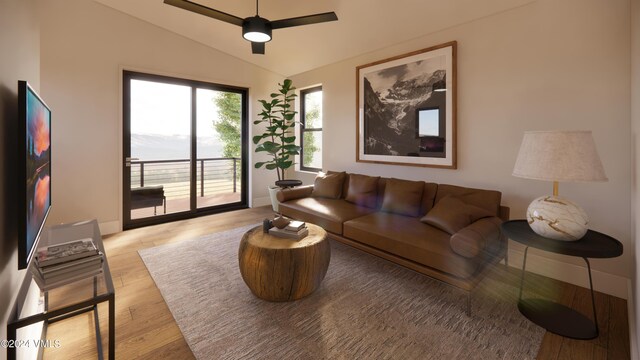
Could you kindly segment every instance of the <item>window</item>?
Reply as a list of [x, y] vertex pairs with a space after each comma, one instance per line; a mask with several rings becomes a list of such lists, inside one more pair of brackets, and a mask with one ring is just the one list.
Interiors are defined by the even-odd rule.
[[123, 71], [123, 156], [125, 160], [123, 175], [123, 220], [126, 229], [234, 209], [246, 208], [248, 196], [247, 186], [248, 148], [248, 90], [244, 88], [165, 76]]
[[322, 170], [322, 124], [323, 120], [322, 109], [322, 86], [300, 90], [300, 108], [301, 130], [300, 144], [301, 148], [300, 159], [300, 170], [312, 171], [316, 172]]

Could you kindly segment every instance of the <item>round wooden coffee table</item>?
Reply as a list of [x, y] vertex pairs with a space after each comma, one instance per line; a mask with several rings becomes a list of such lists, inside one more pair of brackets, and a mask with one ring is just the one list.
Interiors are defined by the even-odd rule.
[[252, 292], [259, 298], [270, 301], [290, 301], [302, 298], [310, 294], [318, 288], [326, 274], [330, 260], [330, 247], [325, 230], [316, 225], [307, 223], [309, 230], [309, 235], [303, 239], [295, 240], [277, 237], [263, 232], [262, 226], [255, 227], [244, 234], [239, 247], [239, 267], [243, 279]]

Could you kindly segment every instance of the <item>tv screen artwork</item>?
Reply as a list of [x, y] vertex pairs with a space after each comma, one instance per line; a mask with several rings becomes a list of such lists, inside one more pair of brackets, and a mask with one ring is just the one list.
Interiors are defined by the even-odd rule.
[[23, 234], [20, 246], [25, 256], [19, 256], [21, 265], [25, 267], [32, 258], [39, 236], [48, 214], [51, 204], [51, 111], [30, 86], [25, 82], [20, 82], [19, 91], [22, 119], [24, 126], [24, 146], [26, 171], [25, 175], [26, 185], [26, 197], [21, 200], [26, 202], [25, 206], [26, 214], [24, 214], [26, 220], [23, 224], [26, 228], [22, 229]]

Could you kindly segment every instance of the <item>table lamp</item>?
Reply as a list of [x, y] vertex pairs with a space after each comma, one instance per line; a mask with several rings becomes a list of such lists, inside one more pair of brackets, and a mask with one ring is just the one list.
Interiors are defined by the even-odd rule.
[[529, 206], [527, 210], [527, 220], [533, 231], [542, 236], [556, 240], [573, 241], [578, 240], [584, 236], [588, 229], [588, 217], [584, 210], [576, 204], [558, 195], [559, 182], [607, 181], [603, 166], [596, 149], [591, 131], [526, 131], [524, 135], [512, 175], [517, 177], [540, 180], [553, 181], [553, 196], [546, 195], [535, 199]]

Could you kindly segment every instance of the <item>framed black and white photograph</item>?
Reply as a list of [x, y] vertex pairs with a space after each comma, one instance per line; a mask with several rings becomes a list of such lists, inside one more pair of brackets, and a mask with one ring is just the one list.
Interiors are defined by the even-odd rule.
[[357, 67], [357, 148], [356, 161], [363, 162], [456, 169], [456, 42], [450, 42], [436, 46]]

